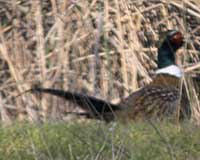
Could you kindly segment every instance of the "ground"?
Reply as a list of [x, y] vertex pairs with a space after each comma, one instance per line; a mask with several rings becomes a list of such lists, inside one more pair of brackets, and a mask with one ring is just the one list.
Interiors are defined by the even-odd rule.
[[200, 157], [200, 145], [199, 141], [200, 137], [200, 128], [195, 126], [189, 122], [185, 122], [181, 124], [173, 124], [170, 122], [158, 122], [154, 123], [144, 122], [131, 122], [127, 124], [114, 123], [106, 124], [96, 121], [84, 123], [76, 122], [69, 123], [59, 122], [52, 122], [41, 124], [30, 124], [22, 123], [24, 124], [17, 123], [10, 126], [1, 126], [0, 130], [0, 159], [5, 160], [23, 159], [30, 160], [35, 159], [42, 160], [55, 159], [59, 160], [64, 159], [74, 160], [79, 159], [85, 159], [108, 160], [112, 159], [119, 160], [127, 160], [131, 159], [136, 160], [146, 159], [151, 160], [167, 160], [176, 159], [180, 160], [184, 159], [195, 160]]

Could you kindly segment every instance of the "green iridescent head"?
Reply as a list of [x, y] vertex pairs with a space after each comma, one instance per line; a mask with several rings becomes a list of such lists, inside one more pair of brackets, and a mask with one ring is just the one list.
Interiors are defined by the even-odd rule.
[[176, 30], [168, 30], [165, 37], [160, 46], [158, 49], [158, 68], [163, 68], [171, 65], [175, 65], [175, 63], [176, 51], [183, 46], [184, 42], [184, 38], [181, 32], [180, 32]]

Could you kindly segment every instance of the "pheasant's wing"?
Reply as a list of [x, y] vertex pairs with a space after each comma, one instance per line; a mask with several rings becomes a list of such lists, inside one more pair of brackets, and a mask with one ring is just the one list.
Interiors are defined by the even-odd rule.
[[143, 118], [160, 117], [172, 115], [172, 114], [176, 113], [179, 102], [179, 100], [180, 94], [178, 89], [176, 88], [165, 86], [161, 86], [157, 85], [155, 86], [147, 86], [136, 92], [135, 92], [122, 101], [120, 104], [121, 105], [125, 107], [125, 112], [127, 112], [129, 117], [130, 118], [134, 119]]

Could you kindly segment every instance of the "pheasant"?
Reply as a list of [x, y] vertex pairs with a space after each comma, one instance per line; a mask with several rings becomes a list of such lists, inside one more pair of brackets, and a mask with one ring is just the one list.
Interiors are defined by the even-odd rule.
[[165, 38], [158, 49], [158, 60], [157, 62], [158, 68], [156, 72], [156, 75], [152, 82], [135, 92], [134, 92], [127, 97], [121, 100], [118, 104], [114, 104], [85, 94], [55, 89], [48, 88], [34, 87], [30, 90], [33, 92], [46, 93], [60, 97], [79, 105], [82, 108], [87, 111], [85, 114], [88, 118], [92, 118], [104, 120], [108, 122], [115, 119], [117, 117], [122, 117], [125, 119], [130, 119], [134, 120], [141, 119], [148, 119], [150, 118], [163, 119], [163, 117], [170, 117], [179, 113], [181, 116], [190, 114], [189, 109], [180, 103], [181, 91], [181, 81], [182, 73], [180, 68], [176, 64], [176, 51], [183, 46], [184, 42], [184, 38], [181, 32], [174, 30], [168, 30]]

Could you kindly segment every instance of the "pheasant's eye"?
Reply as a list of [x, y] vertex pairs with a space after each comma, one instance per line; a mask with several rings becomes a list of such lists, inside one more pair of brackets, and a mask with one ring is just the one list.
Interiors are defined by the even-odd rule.
[[170, 41], [171, 43], [176, 45], [179, 46], [183, 44], [183, 38], [184, 40], [182, 33], [178, 32], [174, 34], [170, 39]]

